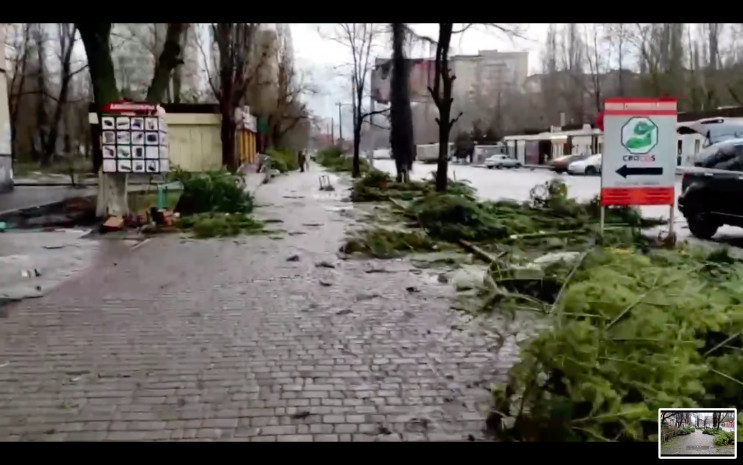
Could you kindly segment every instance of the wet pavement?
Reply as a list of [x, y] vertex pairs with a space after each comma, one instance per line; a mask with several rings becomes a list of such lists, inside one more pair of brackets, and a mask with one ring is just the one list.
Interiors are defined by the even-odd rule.
[[317, 168], [308, 173], [277, 177], [257, 191], [258, 216], [287, 232], [282, 237], [258, 236], [201, 240], [184, 239], [175, 234], [155, 237], [135, 250], [124, 251], [120, 241], [103, 241], [94, 265], [43, 297], [10, 305], [0, 324], [0, 440], [195, 440], [276, 441], [379, 441], [474, 440], [484, 438], [482, 431], [490, 398], [489, 383], [505, 380], [506, 371], [517, 359], [516, 340], [524, 337], [523, 331], [507, 336], [497, 350], [491, 340], [451, 308], [454, 288], [429, 277], [406, 259], [381, 261], [340, 258], [337, 252], [349, 227], [355, 224], [352, 206], [339, 200], [343, 192], [336, 178], [336, 195], [319, 195]]
[[0, 214], [9, 211], [28, 208], [43, 204], [48, 204], [64, 200], [70, 198], [91, 195], [95, 194], [95, 188], [73, 188], [69, 187], [15, 187], [12, 191], [0, 194]]
[[661, 455], [717, 455], [721, 454], [730, 455], [734, 455], [734, 446], [719, 447], [714, 445], [714, 435], [704, 435], [701, 429], [696, 429], [694, 432], [688, 435], [677, 436], [669, 440], [661, 445]]

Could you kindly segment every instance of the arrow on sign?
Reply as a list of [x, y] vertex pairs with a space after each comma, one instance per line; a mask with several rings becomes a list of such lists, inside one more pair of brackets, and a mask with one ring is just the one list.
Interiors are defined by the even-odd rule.
[[663, 175], [663, 167], [647, 168], [629, 168], [625, 165], [624, 165], [615, 172], [625, 178], [628, 176], [639, 175]]

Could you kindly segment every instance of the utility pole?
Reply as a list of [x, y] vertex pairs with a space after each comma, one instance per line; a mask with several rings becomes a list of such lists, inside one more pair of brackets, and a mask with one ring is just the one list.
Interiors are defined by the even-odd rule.
[[331, 145], [335, 145], [334, 130], [334, 118], [331, 117], [330, 133], [331, 135]]
[[339, 115], [339, 139], [342, 140], [343, 140], [342, 133], [342, 113], [341, 109], [342, 107], [342, 103], [339, 102], [337, 103]]

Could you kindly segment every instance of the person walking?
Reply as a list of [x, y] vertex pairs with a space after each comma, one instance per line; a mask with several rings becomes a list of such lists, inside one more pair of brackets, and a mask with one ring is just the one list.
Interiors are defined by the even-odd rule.
[[300, 172], [304, 172], [305, 171], [306, 163], [306, 156], [302, 150], [301, 149], [298, 153], [298, 162], [300, 170]]

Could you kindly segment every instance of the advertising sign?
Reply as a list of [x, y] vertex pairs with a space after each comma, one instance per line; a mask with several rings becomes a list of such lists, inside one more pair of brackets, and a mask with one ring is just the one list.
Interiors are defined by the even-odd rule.
[[673, 205], [675, 200], [674, 186], [677, 160], [677, 101], [672, 98], [611, 98], [605, 100], [604, 117], [604, 152], [602, 157], [601, 196], [602, 205]]
[[167, 140], [168, 134], [168, 127], [164, 117], [164, 111], [160, 111], [157, 105], [128, 102], [117, 102], [105, 106], [101, 115], [102, 169], [104, 173], [143, 173], [156, 174], [170, 171]]

